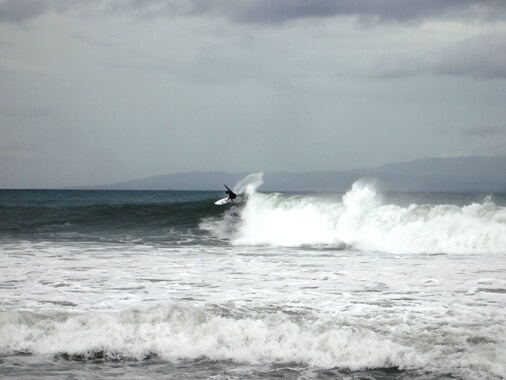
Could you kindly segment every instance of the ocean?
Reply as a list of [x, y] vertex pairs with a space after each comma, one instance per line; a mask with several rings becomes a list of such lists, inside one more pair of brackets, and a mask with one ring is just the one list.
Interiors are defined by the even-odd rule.
[[251, 175], [233, 187], [239, 195], [235, 203], [217, 207], [213, 202], [225, 196], [224, 192], [160, 191], [0, 190], [0, 377], [7, 379], [59, 378], [64, 379], [104, 378], [217, 379], [501, 379], [506, 378], [506, 194], [446, 193], [384, 193], [374, 184], [358, 181], [346, 193], [277, 193], [261, 191], [262, 174]]

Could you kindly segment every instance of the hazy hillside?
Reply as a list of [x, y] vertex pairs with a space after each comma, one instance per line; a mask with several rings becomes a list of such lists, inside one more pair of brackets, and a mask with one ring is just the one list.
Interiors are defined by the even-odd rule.
[[[332, 191], [346, 191], [356, 181], [360, 179], [368, 179], [376, 181], [383, 191], [477, 191], [506, 192], [506, 156], [492, 157], [482, 157], [475, 156], [458, 158], [436, 158], [384, 165], [379, 167], [339, 172], [309, 172], [303, 173], [281, 172], [264, 172], [264, 183], [260, 189], [267, 191], [305, 191], [309, 190]], [[223, 182], [231, 185], [251, 173], [240, 173], [232, 174], [221, 171], [219, 172], [195, 172], [171, 174], [152, 177], [105, 186], [100, 189], [157, 190], [223, 190]]]

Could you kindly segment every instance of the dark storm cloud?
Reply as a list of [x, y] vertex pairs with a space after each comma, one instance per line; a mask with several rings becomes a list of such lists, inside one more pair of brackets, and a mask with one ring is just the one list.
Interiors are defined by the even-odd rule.
[[40, 15], [51, 9], [51, 2], [44, 0], [6, 0], [0, 2], [0, 22], [11, 22], [13, 23], [20, 22], [31, 19]]
[[94, 3], [99, 3], [101, 0], [0, 0], [0, 22], [16, 23], [25, 22], [52, 11], [59, 13], [67, 11], [76, 8], [82, 8]]
[[376, 18], [381, 20], [408, 21], [443, 16], [449, 17], [462, 15], [475, 7], [482, 17], [488, 17], [498, 14], [490, 8], [497, 9], [504, 14], [506, 2], [469, 0], [468, 1], [456, 0], [358, 0], [351, 1], [347, 0], [336, 1], [332, 0], [318, 0], [314, 1], [300, 0], [283, 0], [273, 1], [266, 0], [262, 1], [246, 1], [243, 6], [236, 9], [232, 16], [237, 21], [274, 24], [296, 19], [309, 18], [318, 18], [334, 16], [356, 16], [364, 18]]
[[488, 19], [501, 18], [506, 15], [506, 1], [501, 0], [352, 0], [228, 0], [112, 0], [106, 3], [87, 0], [2, 0], [0, 4], [0, 21], [9, 22], [21, 22], [38, 16], [49, 10], [63, 11], [78, 5], [86, 5], [93, 3], [104, 5], [112, 12], [128, 12], [140, 17], [150, 18], [164, 16], [209, 16], [226, 17], [237, 23], [264, 24], [276, 25], [292, 20], [311, 18], [324, 18], [336, 16], [356, 16], [362, 19], [390, 21], [413, 21], [431, 18], [469, 18]]
[[220, 16], [229, 17], [233, 22], [257, 24], [281, 24], [287, 21], [308, 18], [323, 18], [335, 16], [354, 16], [389, 21], [410, 21], [431, 18], [456, 18], [466, 17], [483, 19], [502, 18], [506, 13], [506, 1], [500, 0], [356, 0], [245, 0], [238, 1], [226, 0], [209, 1], [205, 0], [175, 1], [154, 0], [122, 0], [112, 2], [112, 10], [134, 11], [143, 16], [159, 16], [163, 14], [185, 16], [201, 15]]

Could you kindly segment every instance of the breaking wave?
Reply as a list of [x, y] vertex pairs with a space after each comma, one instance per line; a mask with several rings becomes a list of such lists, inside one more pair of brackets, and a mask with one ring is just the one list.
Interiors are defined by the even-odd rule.
[[[236, 245], [309, 246], [327, 246], [396, 253], [462, 253], [503, 252], [506, 245], [506, 208], [496, 206], [488, 196], [483, 202], [461, 206], [450, 204], [413, 204], [406, 206], [385, 203], [373, 185], [358, 181], [344, 196], [291, 195], [276, 193], [266, 194], [250, 190], [247, 200], [239, 211], [231, 209], [219, 222], [203, 223], [202, 227], [218, 234], [225, 232], [232, 235], [231, 242]], [[233, 218], [234, 213], [239, 215]]]
[[[407, 326], [403, 329], [392, 329], [388, 323], [397, 323], [394, 319], [387, 323], [382, 331], [364, 320], [359, 325], [356, 318], [332, 317], [291, 316], [281, 311], [261, 316], [235, 315], [223, 315], [200, 308], [180, 305], [173, 305], [144, 309], [132, 309], [114, 313], [79, 313], [14, 311], [0, 313], [0, 355], [11, 355], [15, 353], [61, 356], [76, 360], [102, 358], [106, 360], [129, 359], [141, 360], [155, 356], [173, 362], [203, 358], [255, 364], [264, 363], [294, 363], [325, 368], [337, 368], [354, 371], [367, 369], [396, 367], [405, 370], [422, 368], [438, 373], [468, 371], [469, 365], [473, 367], [473, 378], [479, 378], [481, 371], [501, 377], [504, 373], [498, 365], [494, 366], [494, 357], [500, 353], [491, 348], [495, 333], [499, 333], [501, 328], [497, 326], [487, 339], [481, 338], [480, 344], [468, 344], [467, 352], [461, 352], [462, 338], [476, 339], [470, 330], [452, 331], [441, 325], [434, 331], [421, 336]], [[461, 369], [448, 366], [458, 356], [464, 364]]]

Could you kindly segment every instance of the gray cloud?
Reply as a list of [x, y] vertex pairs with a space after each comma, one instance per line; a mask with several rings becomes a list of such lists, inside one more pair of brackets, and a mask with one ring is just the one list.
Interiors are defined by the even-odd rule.
[[463, 134], [466, 135], [473, 137], [480, 137], [478, 138], [487, 137], [502, 136], [506, 135], [506, 128], [504, 127], [496, 127], [482, 126], [479, 126], [475, 127], [469, 128], [463, 131]]
[[143, 16], [154, 16], [163, 14], [185, 16], [206, 15], [227, 17], [235, 22], [257, 24], [280, 24], [292, 20], [311, 18], [323, 18], [337, 16], [352, 16], [389, 21], [412, 21], [438, 17], [453, 18], [457, 17], [487, 19], [500, 18], [506, 14], [506, 2], [499, 0], [413, 0], [409, 1], [403, 0], [315, 0], [311, 1], [303, 0], [244, 0], [240, 1], [224, 0], [211, 1], [203, 0], [193, 0], [184, 2], [157, 0], [132, 0], [126, 1], [122, 0], [114, 2], [111, 8], [116, 11], [134, 11]]
[[465, 75], [469, 75], [478, 79], [492, 79], [499, 78], [506, 79], [506, 33], [474, 37], [464, 40], [448, 48], [437, 62], [432, 65], [431, 70], [438, 74], [457, 76]]
[[410, 56], [410, 54], [384, 57], [375, 64], [373, 77], [383, 79], [410, 77], [422, 74], [431, 74], [447, 76], [469, 76], [481, 80], [506, 79], [506, 33], [495, 33], [467, 38], [435, 51], [427, 51]]
[[0, 22], [11, 22], [13, 23], [20, 22], [34, 18], [50, 10], [52, 5], [49, 1], [43, 0], [5, 0], [0, 3]]
[[39, 159], [43, 157], [41, 153], [33, 150], [33, 147], [25, 146], [18, 144], [12, 144], [8, 145], [0, 145], [0, 160], [24, 160]]
[[490, 7], [497, 8], [503, 12], [506, 4], [497, 2], [464, 1], [452, 0], [448, 1], [430, 0], [416, 0], [412, 1], [398, 0], [362, 0], [348, 1], [344, 0], [338, 1], [322, 0], [309, 2], [302, 0], [285, 0], [274, 2], [270, 1], [248, 2], [249, 7], [242, 9], [236, 14], [236, 18], [240, 21], [268, 23], [275, 23], [304, 18], [316, 18], [343, 15], [370, 18], [376, 18], [381, 20], [406, 21], [429, 18], [444, 15], [460, 16], [470, 11], [473, 6], [481, 9], [479, 16], [490, 17], [492, 13]]
[[[396, 21], [414, 21], [435, 18], [451, 18], [492, 19], [503, 18], [506, 14], [506, 2], [501, 0], [357, 0], [250, 0], [217, 0], [213, 1], [203, 0], [110, 0], [106, 6], [111, 13], [126, 12], [142, 18], [151, 18], [163, 16], [200, 16], [225, 17], [237, 23], [277, 25], [293, 20], [312, 18], [326, 18], [336, 16], [355, 16], [363, 20]], [[0, 4], [0, 22], [21, 22], [38, 16], [50, 10], [63, 11], [78, 5], [84, 5], [94, 2], [89, 0], [3, 0]]]
[[[280, 25], [291, 20], [310, 18], [326, 18], [336, 16], [355, 16], [362, 22], [419, 22], [425, 20], [438, 19], [447, 20], [458, 19], [466, 21], [473, 20], [502, 20], [506, 15], [506, 1], [496, 0], [409, 0], [356, 0], [352, 1], [318, 0], [311, 1], [303, 0], [245, 0], [241, 1], [219, 0], [210, 2], [206, 0], [190, 0], [185, 2], [157, 0], [116, 0], [111, 3], [111, 12], [127, 12], [141, 18], [156, 17], [162, 15], [186, 17], [198, 16], [221, 17], [227, 18], [237, 23], [268, 25]], [[387, 55], [386, 62], [380, 62], [375, 68], [375, 72], [372, 76], [378, 78], [395, 78], [415, 76], [426, 73], [448, 76], [469, 76], [480, 79], [506, 78], [506, 36], [501, 34], [474, 37], [446, 47], [438, 51], [424, 52], [410, 56], [399, 50], [398, 56]]]
[[[359, 0], [351, 1], [219, 0], [130, 0], [0, 0], [0, 70], [2, 75], [0, 115], [0, 176], [5, 186], [61, 186], [109, 183], [172, 172], [224, 170], [235, 172], [266, 170], [309, 171], [343, 170], [440, 155], [504, 154], [506, 35], [504, 11], [505, 1], [475, 1]], [[372, 69], [377, 76], [386, 80], [370, 80]]]
[[8, 118], [23, 119], [37, 119], [46, 117], [50, 114], [50, 110], [40, 108], [20, 109], [9, 109], [4, 107], [0, 109], [0, 118], [4, 117]]
[[55, 12], [60, 13], [72, 10], [73, 9], [82, 9], [91, 4], [96, 4], [100, 2], [100, 0], [0, 0], [0, 22], [17, 23], [22, 23], [30, 20], [49, 12]]
[[506, 127], [503, 123], [498, 126], [484, 125], [480, 125], [468, 128], [461, 131], [462, 135], [468, 143], [468, 154], [487, 155], [505, 155], [506, 137]]

